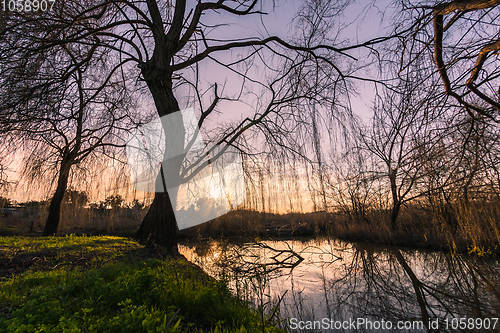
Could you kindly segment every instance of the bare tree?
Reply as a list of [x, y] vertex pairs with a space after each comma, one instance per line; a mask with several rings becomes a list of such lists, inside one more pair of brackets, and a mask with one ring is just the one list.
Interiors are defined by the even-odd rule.
[[[301, 24], [303, 37], [288, 41], [270, 34], [257, 35], [248, 30], [238, 38], [227, 39], [213, 31], [225, 28], [222, 24], [210, 24], [210, 17], [226, 20], [246, 16], [259, 18], [272, 8], [272, 4], [256, 0], [248, 1], [235, 1], [199, 2], [190, 5], [184, 0], [177, 0], [174, 5], [168, 1], [133, 1], [129, 0], [117, 1], [106, 0], [82, 3], [72, 2], [59, 3], [56, 10], [40, 16], [36, 22], [19, 16], [8, 18], [2, 36], [21, 33], [27, 42], [26, 50], [52, 52], [62, 45], [72, 45], [71, 49], [91, 44], [93, 52], [88, 57], [95, 57], [99, 50], [107, 50], [107, 56], [114, 61], [114, 68], [126, 68], [133, 71], [132, 67], [125, 67], [129, 62], [138, 65], [137, 78], [144, 81], [153, 99], [159, 116], [172, 115], [181, 108], [175, 95], [178, 88], [187, 84], [200, 93], [199, 66], [218, 66], [234, 73], [241, 81], [241, 92], [255, 94], [256, 86], [265, 91], [260, 103], [253, 108], [254, 113], [235, 125], [218, 130], [212, 142], [229, 146], [239, 146], [241, 137], [253, 130], [271, 134], [266, 138], [278, 145], [286, 145], [286, 134], [282, 131], [275, 132], [278, 125], [293, 126], [299, 107], [293, 112], [288, 112], [291, 106], [299, 106], [306, 100], [314, 100], [326, 104], [348, 88], [339, 60], [353, 58], [346, 54], [354, 46], [336, 47], [335, 35], [328, 35], [329, 27], [324, 24], [343, 8], [334, 1], [323, 1], [323, 11], [314, 11], [304, 8], [303, 12], [309, 12], [315, 20], [306, 20]], [[174, 250], [176, 243], [175, 198], [170, 198], [167, 192], [158, 192], [138, 232], [140, 242], [149, 245], [158, 244]], [[182, 158], [170, 159], [169, 165], [163, 165], [172, 179], [165, 179], [168, 184], [180, 184], [192, 178], [207, 162], [194, 163], [182, 171]], [[208, 117], [213, 116], [214, 110], [220, 110], [218, 102], [234, 100], [228, 96], [222, 96], [216, 85], [212, 84], [213, 97], [198, 98], [202, 110], [198, 126], [203, 128]], [[185, 131], [181, 117], [170, 117], [174, 123], [176, 142], [167, 142], [165, 150], [182, 151]], [[254, 62], [259, 62], [269, 74], [259, 82], [248, 75]], [[66, 71], [70, 76], [84, 65], [80, 61], [69, 65]], [[314, 90], [307, 90], [304, 84], [309, 79], [318, 84]], [[240, 58], [234, 59], [230, 56], [233, 51], [240, 54]], [[31, 27], [46, 27], [45, 32]], [[214, 158], [225, 153], [223, 148]], [[217, 148], [212, 146], [207, 149], [212, 152]], [[221, 54], [228, 55], [225, 59]]]
[[370, 171], [373, 179], [386, 179], [392, 201], [390, 217], [391, 227], [395, 228], [397, 220], [401, 207], [412, 200], [424, 196], [426, 192], [422, 190], [422, 184], [425, 178], [425, 170], [423, 161], [427, 158], [426, 154], [432, 147], [436, 139], [442, 133], [437, 127], [439, 120], [431, 110], [435, 107], [430, 103], [433, 99], [428, 97], [434, 93], [431, 89], [423, 90], [415, 82], [421, 81], [414, 75], [401, 83], [400, 92], [386, 90], [384, 96], [379, 96], [375, 102], [373, 119], [371, 123], [359, 131], [360, 144], [359, 149], [366, 151], [375, 161], [373, 165], [376, 169]]
[[401, 69], [409, 65], [418, 58], [425, 58], [432, 52], [433, 68], [441, 79], [445, 94], [451, 97], [462, 106], [473, 117], [480, 119], [487, 119], [498, 122], [499, 102], [499, 80], [498, 51], [500, 47], [500, 37], [496, 24], [499, 17], [498, 6], [500, 1], [482, 0], [469, 1], [455, 0], [442, 2], [437, 4], [425, 1], [419, 3], [402, 1], [403, 14], [401, 19], [412, 24], [412, 30], [402, 39], [404, 52], [402, 58]]
[[[376, 90], [383, 90], [382, 98], [378, 97], [372, 123], [360, 130], [361, 148], [367, 151], [367, 156], [374, 159], [376, 168], [370, 172], [376, 178], [383, 177], [387, 179], [391, 204], [391, 226], [395, 226], [401, 206], [416, 198], [426, 198], [431, 201], [442, 195], [447, 206], [451, 206], [453, 202], [451, 191], [458, 191], [465, 202], [469, 201], [471, 191], [478, 195], [479, 184], [485, 182], [484, 172], [487, 168], [485, 162], [488, 153], [480, 147], [484, 146], [484, 139], [497, 127], [499, 106], [498, 56], [499, 36], [495, 21], [498, 20], [498, 1], [444, 1], [437, 4], [429, 1], [411, 2], [399, 1], [401, 14], [392, 18], [394, 27], [393, 36], [399, 36], [372, 53], [381, 59], [379, 65], [380, 75], [376, 82]], [[491, 151], [493, 146], [487, 145]]]
[[[8, 27], [3, 36], [2, 43], [5, 47], [1, 65], [4, 74], [1, 81], [1, 90], [9, 93], [2, 96], [2, 105], [0, 118], [3, 128], [8, 130], [11, 138], [26, 148], [26, 156], [25, 173], [32, 178], [43, 177], [45, 173], [54, 174], [55, 168], [56, 188], [51, 200], [47, 219], [44, 230], [44, 235], [52, 235], [56, 233], [60, 222], [61, 207], [71, 173], [91, 155], [99, 152], [105, 155], [115, 147], [124, 146], [123, 134], [119, 135], [129, 118], [127, 110], [132, 104], [124, 85], [125, 76], [116, 74], [116, 69], [108, 71], [108, 76], [101, 77], [102, 73], [108, 70], [107, 54], [100, 52], [95, 45], [61, 44], [47, 50], [43, 45], [46, 41], [26, 34], [37, 32], [43, 33], [43, 20], [33, 32], [22, 30], [14, 31], [9, 36]], [[25, 42], [40, 43], [37, 47], [13, 47], [8, 45], [12, 42], [19, 43]]]

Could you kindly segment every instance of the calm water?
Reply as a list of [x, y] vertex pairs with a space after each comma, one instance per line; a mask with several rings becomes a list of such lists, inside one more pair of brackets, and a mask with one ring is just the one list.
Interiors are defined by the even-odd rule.
[[500, 323], [495, 318], [500, 317], [500, 267], [499, 260], [448, 255], [444, 253], [412, 250], [322, 239], [305, 241], [265, 241], [258, 243], [235, 244], [217, 241], [192, 243], [181, 245], [180, 250], [188, 259], [197, 264], [214, 277], [227, 280], [234, 293], [240, 297], [250, 300], [257, 308], [279, 322], [282, 328], [294, 332], [500, 332]]

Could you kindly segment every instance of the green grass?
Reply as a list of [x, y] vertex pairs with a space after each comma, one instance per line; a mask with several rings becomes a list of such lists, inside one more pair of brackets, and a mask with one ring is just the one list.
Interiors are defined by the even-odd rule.
[[0, 332], [277, 332], [278, 330], [261, 322], [257, 313], [246, 304], [234, 298], [225, 285], [208, 276], [198, 267], [190, 263], [182, 257], [170, 257], [161, 252], [149, 250], [126, 238], [98, 236], [94, 237], [61, 237], [34, 238], [24, 237], [0, 237]]

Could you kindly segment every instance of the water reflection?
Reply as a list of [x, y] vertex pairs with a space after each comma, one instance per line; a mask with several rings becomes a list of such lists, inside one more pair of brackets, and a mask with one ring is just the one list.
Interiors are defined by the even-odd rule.
[[[484, 318], [500, 318], [500, 271], [498, 260], [457, 256], [436, 252], [405, 250], [394, 247], [379, 247], [369, 244], [343, 242], [331, 240], [312, 240], [308, 241], [266, 241], [258, 243], [234, 244], [223, 242], [208, 242], [181, 246], [180, 250], [188, 259], [198, 264], [214, 277], [227, 279], [235, 294], [251, 301], [257, 308], [281, 319], [279, 324], [288, 331], [299, 332], [396, 332], [466, 332], [477, 331], [500, 332], [500, 322], [493, 329], [494, 319], [484, 320]], [[316, 323], [318, 329], [308, 328]], [[490, 330], [484, 329], [489, 322]], [[405, 325], [398, 329], [396, 325]], [[339, 329], [328, 329], [335, 326]]]

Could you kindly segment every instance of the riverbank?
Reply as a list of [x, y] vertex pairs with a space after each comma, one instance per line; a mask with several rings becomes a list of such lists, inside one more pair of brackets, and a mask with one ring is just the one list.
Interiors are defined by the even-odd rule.
[[446, 251], [457, 253], [485, 256], [500, 255], [500, 223], [493, 218], [465, 218], [452, 223], [409, 209], [402, 209], [399, 220], [396, 227], [391, 227], [390, 220], [384, 214], [375, 212], [362, 218], [356, 218], [345, 214], [324, 212], [276, 214], [242, 210], [231, 212], [210, 222], [181, 231], [179, 236], [187, 238], [225, 238], [229, 237], [244, 238], [256, 238], [293, 239], [299, 237], [327, 237], [350, 241], [360, 241], [399, 246]]
[[[220, 239], [233, 238], [245, 241], [258, 238], [265, 239], [293, 239], [307, 237], [319, 237], [336, 238], [348, 241], [359, 241], [415, 248], [436, 250], [482, 256], [491, 256], [500, 255], [500, 212], [495, 205], [484, 205], [475, 209], [461, 210], [453, 214], [449, 213], [435, 214], [416, 207], [402, 207], [396, 226], [391, 228], [388, 211], [372, 211], [358, 215], [336, 212], [323, 212], [276, 214], [245, 210], [236, 210], [211, 221], [179, 232], [179, 238], [205, 238]], [[70, 219], [65, 219], [60, 231], [60, 235], [69, 234], [113, 235], [117, 236], [134, 237], [142, 219], [137, 218], [133, 221], [116, 217], [105, 223], [96, 225], [95, 221], [82, 220], [76, 223]], [[37, 220], [34, 224], [27, 219], [12, 216], [10, 217], [0, 217], [0, 235], [22, 235], [41, 236], [43, 223]], [[31, 228], [33, 224], [38, 227]]]
[[172, 256], [160, 251], [153, 251], [145, 248], [128, 238], [108, 236], [70, 236], [63, 237], [0, 237], [0, 332], [7, 332], [242, 332], [263, 332], [281, 332], [262, 320], [258, 313], [243, 302], [233, 297], [225, 284], [210, 277], [197, 266], [189, 262], [181, 255]]

